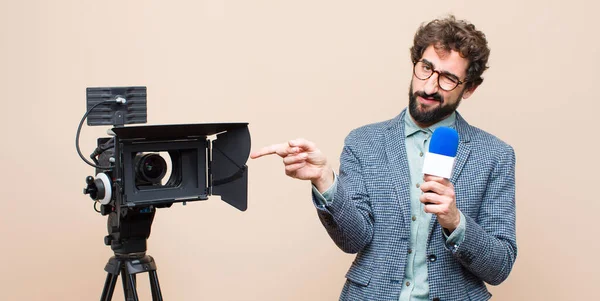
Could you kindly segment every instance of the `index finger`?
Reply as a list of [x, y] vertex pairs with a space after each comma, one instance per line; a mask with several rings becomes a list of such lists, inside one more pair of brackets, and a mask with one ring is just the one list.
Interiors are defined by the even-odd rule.
[[440, 183], [445, 185], [445, 184], [449, 182], [449, 180], [445, 178], [431, 175], [427, 174], [424, 174], [424, 178], [423, 176], [424, 181], [429, 182], [427, 181], [432, 181]]
[[261, 148], [260, 150], [253, 152], [250, 154], [250, 158], [254, 159], [259, 158], [263, 156], [269, 155], [276, 154], [283, 157], [287, 156], [289, 154], [297, 152], [297, 148], [291, 147], [290, 148], [288, 143], [281, 143], [279, 144], [275, 144]]

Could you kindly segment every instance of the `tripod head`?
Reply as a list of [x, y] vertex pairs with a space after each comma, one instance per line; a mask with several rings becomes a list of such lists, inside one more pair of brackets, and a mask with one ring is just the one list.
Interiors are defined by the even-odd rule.
[[151, 227], [155, 214], [155, 208], [148, 207], [141, 210], [125, 210], [121, 215], [116, 212], [112, 212], [108, 214], [107, 225], [108, 234], [104, 239], [105, 244], [111, 246], [111, 248], [117, 256], [122, 255], [130, 255], [137, 253], [145, 254], [147, 247], [147, 239], [150, 237]]

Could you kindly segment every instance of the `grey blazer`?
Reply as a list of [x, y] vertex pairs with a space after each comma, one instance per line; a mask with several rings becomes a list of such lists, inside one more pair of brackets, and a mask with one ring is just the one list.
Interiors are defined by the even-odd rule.
[[[354, 130], [347, 136], [340, 160], [339, 183], [332, 203], [324, 208], [316, 205], [319, 218], [334, 242], [345, 252], [358, 254], [346, 275], [347, 279], [340, 297], [341, 301], [373, 300], [382, 301], [398, 301], [407, 260], [410, 229], [410, 177], [404, 142], [404, 111], [394, 119], [364, 126]], [[464, 242], [456, 246], [446, 245], [442, 230], [434, 214], [431, 220], [427, 247], [430, 300], [488, 300], [491, 296], [483, 282], [496, 286], [508, 277], [517, 255], [515, 231], [515, 156], [512, 147], [493, 136], [469, 124], [457, 113], [456, 126], [460, 139], [455, 168], [451, 180], [455, 188], [457, 207], [466, 217], [466, 229]]]

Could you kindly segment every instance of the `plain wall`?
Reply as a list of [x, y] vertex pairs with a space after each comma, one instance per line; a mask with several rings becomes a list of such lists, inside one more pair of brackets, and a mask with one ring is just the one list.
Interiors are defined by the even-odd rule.
[[[142, 85], [148, 87], [148, 124], [221, 122], [249, 122], [253, 149], [301, 136], [314, 141], [337, 169], [344, 138], [353, 127], [393, 118], [406, 106], [411, 70], [409, 50], [416, 28], [423, 22], [452, 13], [472, 22], [487, 35], [492, 52], [483, 85], [458, 109], [470, 123], [492, 133], [514, 146], [517, 156], [517, 221], [518, 257], [511, 276], [499, 286], [490, 288], [495, 300], [582, 300], [597, 297], [600, 244], [596, 234], [600, 207], [597, 196], [598, 98], [600, 55], [598, 4], [593, 1], [341, 1], [212, 0], [196, 1], [0, 1], [0, 86], [2, 106], [0, 246], [0, 300], [98, 300], [105, 280], [104, 265], [113, 253], [103, 242], [107, 219], [93, 210], [93, 202], [81, 192], [93, 170], [78, 157], [74, 142], [77, 125], [85, 111], [85, 87]], [[310, 198], [310, 184], [285, 177], [279, 156], [249, 161], [249, 209], [242, 213], [216, 198], [157, 210], [147, 253], [155, 258], [165, 300], [337, 300], [344, 281], [344, 275], [354, 257], [337, 249], [320, 224]], [[85, 156], [92, 152], [97, 137], [104, 137], [108, 127], [83, 127], [80, 145]], [[138, 276], [141, 295], [149, 301], [147, 276]], [[119, 282], [114, 299], [123, 299]]]

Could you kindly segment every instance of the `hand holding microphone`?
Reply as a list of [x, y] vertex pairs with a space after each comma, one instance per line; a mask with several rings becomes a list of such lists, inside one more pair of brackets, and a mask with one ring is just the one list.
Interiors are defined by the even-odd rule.
[[435, 214], [441, 226], [451, 232], [458, 227], [460, 220], [460, 213], [456, 205], [455, 189], [453, 185], [449, 180], [452, 174], [459, 141], [458, 133], [454, 129], [447, 127], [440, 127], [435, 130], [432, 136], [429, 147], [429, 151], [425, 156], [423, 168], [424, 178], [424, 183], [419, 186], [423, 193], [420, 198], [420, 201], [425, 204], [424, 209], [425, 212]]

